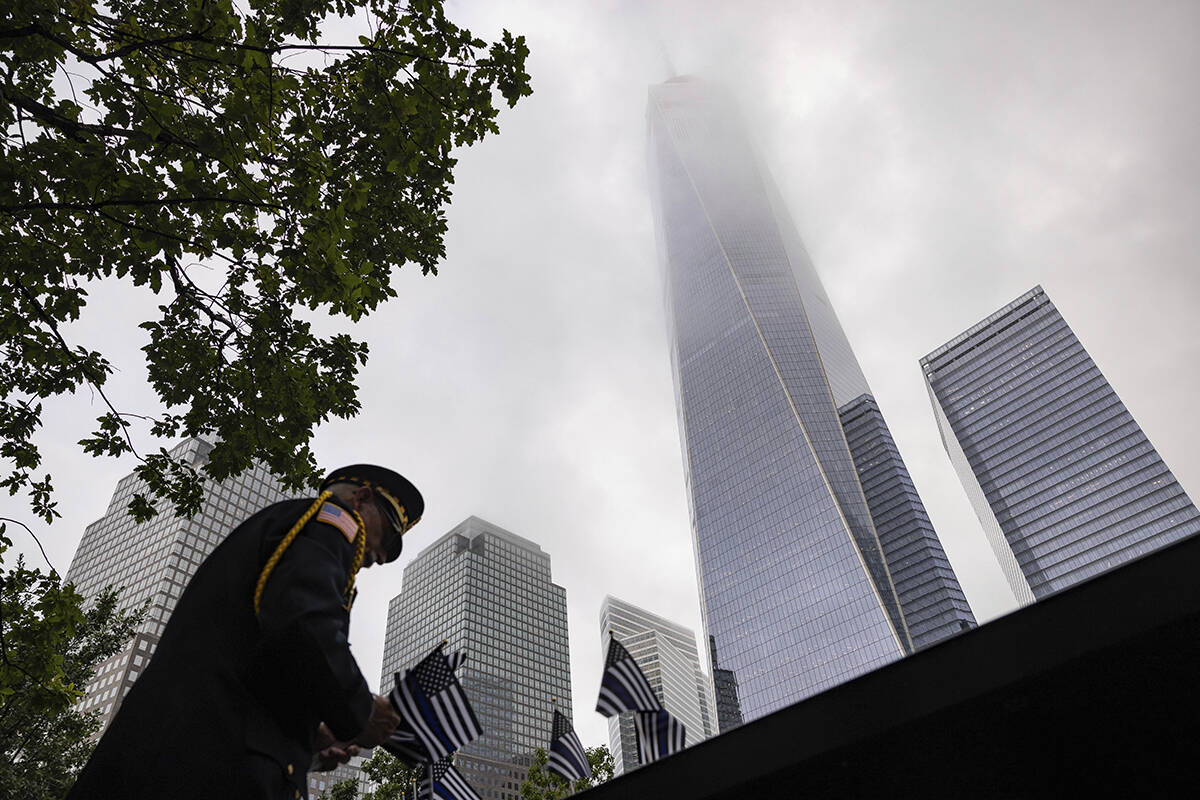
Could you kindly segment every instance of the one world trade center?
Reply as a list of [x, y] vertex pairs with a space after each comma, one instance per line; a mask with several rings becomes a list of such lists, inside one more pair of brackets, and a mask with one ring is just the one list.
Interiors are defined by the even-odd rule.
[[742, 127], [734, 104], [711, 84], [682, 76], [650, 88], [648, 110], [649, 162], [681, 438], [705, 631], [722, 668], [735, 678], [741, 717], [748, 721], [812, 695], [974, 625], [973, 616], [811, 262], [771, 180]]

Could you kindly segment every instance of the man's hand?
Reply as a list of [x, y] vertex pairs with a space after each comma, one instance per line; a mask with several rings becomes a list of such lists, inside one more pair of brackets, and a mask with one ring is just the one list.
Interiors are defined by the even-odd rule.
[[359, 752], [359, 747], [355, 744], [336, 741], [333, 733], [323, 722], [319, 728], [315, 745], [317, 750], [310, 770], [323, 771], [330, 771], [340, 764], [344, 764]]
[[362, 747], [374, 747], [386, 740], [401, 721], [387, 697], [379, 695], [374, 695], [374, 705], [366, 727], [362, 732], [355, 737], [354, 743]]

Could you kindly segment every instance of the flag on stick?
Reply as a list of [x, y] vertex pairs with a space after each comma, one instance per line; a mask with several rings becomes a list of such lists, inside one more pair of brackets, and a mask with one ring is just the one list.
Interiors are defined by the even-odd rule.
[[633, 658], [615, 637], [611, 637], [596, 710], [606, 717], [616, 716], [624, 711], [656, 711], [662, 708], [649, 683]]
[[686, 730], [684, 725], [665, 710], [661, 709], [657, 711], [639, 712], [634, 715], [636, 737], [639, 763], [644, 765], [674, 754], [685, 748]]
[[555, 708], [551, 740], [548, 755], [547, 767], [549, 771], [558, 774], [569, 782], [573, 782], [577, 780], [591, 778], [592, 771], [584, 749], [569, 719]]
[[465, 653], [460, 652], [448, 657], [442, 652], [444, 642], [404, 675], [395, 673], [396, 685], [389, 698], [403, 721], [383, 747], [401, 759], [411, 762], [434, 763], [478, 737], [483, 730], [454, 672], [466, 659]]
[[452, 764], [448, 756], [428, 765], [419, 788], [418, 800], [482, 800], [478, 794]]
[[386, 741], [382, 743], [381, 747], [402, 761], [413, 766], [430, 763], [430, 756], [427, 750], [421, 745], [411, 727], [406, 722], [402, 721]]

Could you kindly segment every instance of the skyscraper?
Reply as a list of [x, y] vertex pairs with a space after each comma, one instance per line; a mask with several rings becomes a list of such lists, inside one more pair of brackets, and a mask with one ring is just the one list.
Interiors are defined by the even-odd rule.
[[[624, 601], [608, 596], [602, 603], [600, 617], [602, 652], [607, 652], [610, 637], [615, 636], [635, 660], [665, 709], [684, 724], [686, 731], [686, 744], [690, 747], [713, 735], [712, 686], [701, 669], [693, 631]], [[637, 766], [637, 756], [633, 712], [626, 712], [609, 718], [610, 746], [616, 773], [621, 774]]]
[[956, 633], [975, 627], [975, 619], [876, 402], [870, 394], [863, 394], [839, 406], [839, 414], [846, 437], [901, 605], [914, 647], [919, 650]]
[[[201, 510], [189, 520], [175, 517], [168, 509], [147, 522], [138, 524], [128, 515], [127, 506], [133, 495], [147, 488], [133, 473], [119, 480], [105, 515], [87, 527], [76, 551], [67, 578], [85, 598], [92, 599], [110, 584], [119, 591], [119, 608], [130, 609], [149, 601], [149, 611], [130, 641], [118, 652], [100, 664], [78, 705], [84, 711], [98, 710], [102, 724], [97, 738], [108, 725], [123, 698], [155, 650], [162, 631], [181, 594], [200, 564], [233, 528], [259, 509], [289, 497], [271, 473], [259, 465], [241, 474], [218, 483], [208, 482]], [[185, 440], [171, 452], [197, 469], [205, 463], [213, 445], [198, 439]]]
[[710, 636], [709, 643], [716, 712], [716, 732], [723, 733], [733, 729], [743, 724], [743, 719], [738, 692], [736, 677], [732, 671], [720, 667], [715, 647], [714, 637]]
[[920, 360], [945, 448], [976, 511], [1001, 566], [1019, 602], [1025, 605], [1174, 541], [1200, 532], [1200, 514], [1043, 290], [1039, 285]]
[[[945, 558], [880, 417], [857, 429], [853, 454], [838, 409], [845, 409], [847, 424], [859, 420], [855, 406], [871, 393], [812, 265], [769, 176], [754, 153], [730, 101], [710, 86], [691, 78], [677, 78], [650, 88], [648, 116], [650, 172], [665, 290], [671, 354], [705, 628], [721, 664], [737, 682], [742, 714], [750, 720], [901, 657], [914, 648], [901, 603], [915, 603], [913, 614], [935, 621], [917, 628], [919, 645], [974, 622]], [[889, 548], [909, 559], [896, 586], [884, 558]], [[886, 450], [889, 464], [878, 476], [872, 459]], [[881, 494], [873, 500], [864, 494], [864, 484]]]
[[319, 798], [333, 789], [337, 784], [349, 781], [355, 782], [356, 788], [355, 798], [362, 798], [370, 789], [367, 776], [361, 769], [362, 763], [372, 755], [374, 751], [369, 749], [365, 754], [352, 757], [349, 762], [337, 765], [334, 769], [326, 772], [313, 771], [308, 773], [308, 791], [310, 798]]
[[517, 799], [535, 748], [547, 748], [552, 728], [554, 704], [568, 716], [572, 713], [565, 590], [552, 582], [550, 557], [534, 543], [476, 517], [469, 517], [422, 551], [404, 568], [402, 589], [389, 605], [380, 691], [391, 691], [394, 673], [412, 666], [444, 639], [447, 653], [466, 648], [468, 659], [457, 673], [484, 729], [483, 735], [457, 753], [456, 767], [485, 799]]

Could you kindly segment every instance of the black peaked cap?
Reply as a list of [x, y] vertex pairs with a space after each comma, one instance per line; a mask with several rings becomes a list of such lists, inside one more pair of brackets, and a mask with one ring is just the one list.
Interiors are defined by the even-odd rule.
[[[344, 467], [331, 471], [321, 483], [320, 489], [323, 490], [336, 483], [349, 483], [381, 489], [394, 497], [403, 509], [407, 520], [407, 525], [410, 529], [422, 516], [424, 509], [424, 502], [421, 493], [411, 482], [395, 471], [375, 465], [365, 464], [358, 464]], [[400, 555], [401, 542], [399, 537], [389, 537], [397, 540], [385, 542], [385, 546], [388, 552], [388, 561], [392, 561]]]

